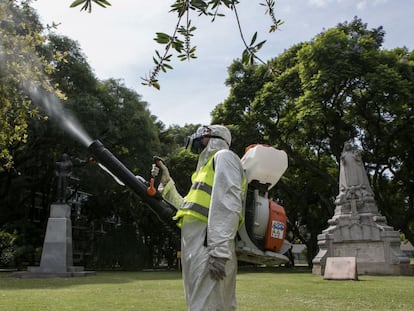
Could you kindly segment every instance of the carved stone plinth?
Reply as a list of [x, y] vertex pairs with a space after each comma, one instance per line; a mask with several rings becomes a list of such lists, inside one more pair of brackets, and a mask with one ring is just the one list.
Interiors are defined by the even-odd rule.
[[410, 263], [409, 258], [404, 255], [400, 249], [401, 243], [399, 233], [391, 227], [382, 225], [375, 222], [375, 216], [371, 217], [371, 224], [368, 217], [363, 217], [363, 223], [359, 222], [361, 219], [354, 219], [351, 215], [335, 219], [335, 223], [322, 232], [318, 237], [319, 252], [313, 260], [313, 273], [323, 275], [325, 268], [327, 257], [356, 257], [357, 263], [357, 270], [359, 274], [379, 275], [409, 275], [413, 273], [413, 267]]

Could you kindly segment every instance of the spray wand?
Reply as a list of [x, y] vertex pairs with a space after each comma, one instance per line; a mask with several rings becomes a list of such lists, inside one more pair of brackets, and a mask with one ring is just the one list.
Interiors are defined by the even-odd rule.
[[[96, 160], [101, 164], [100, 166], [113, 177], [114, 177], [117, 182], [126, 186], [136, 193], [150, 208], [174, 235], [179, 235], [179, 230], [174, 220], [172, 219], [176, 212], [176, 208], [166, 201], [162, 199], [162, 197], [158, 195], [148, 195], [148, 189], [152, 187], [142, 176], [136, 176], [105, 147], [99, 140], [95, 140], [90, 145], [88, 149], [93, 155]], [[153, 187], [156, 190], [155, 186], [161, 176], [161, 174], [158, 179], [154, 178]], [[154, 157], [155, 164], [162, 159]]]

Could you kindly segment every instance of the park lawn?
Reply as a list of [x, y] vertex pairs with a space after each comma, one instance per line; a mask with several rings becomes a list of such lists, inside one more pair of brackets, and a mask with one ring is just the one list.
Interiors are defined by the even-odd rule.
[[[186, 310], [183, 293], [182, 280], [179, 272], [170, 271], [166, 272], [99, 272], [94, 276], [71, 278], [41, 279], [18, 279], [5, 272], [0, 273], [0, 310], [15, 311], [78, 310], [99, 311], [128, 310], [153, 311], [173, 310], [177, 311]], [[290, 311], [295, 310], [377, 310], [414, 310], [414, 276], [359, 276], [360, 281], [328, 281], [319, 276], [313, 275], [307, 270], [287, 270], [283, 268], [254, 270], [241, 268], [237, 277], [237, 295], [239, 311], [274, 310]]]

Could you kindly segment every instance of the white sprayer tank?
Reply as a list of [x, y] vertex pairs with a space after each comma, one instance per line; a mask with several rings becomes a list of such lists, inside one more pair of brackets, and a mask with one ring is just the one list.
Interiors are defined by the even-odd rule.
[[288, 167], [288, 158], [286, 152], [276, 149], [273, 147], [258, 144], [250, 148], [241, 159], [242, 165], [245, 171], [249, 184], [252, 180], [256, 180], [263, 184], [269, 184], [268, 190], [272, 188], [277, 183]]

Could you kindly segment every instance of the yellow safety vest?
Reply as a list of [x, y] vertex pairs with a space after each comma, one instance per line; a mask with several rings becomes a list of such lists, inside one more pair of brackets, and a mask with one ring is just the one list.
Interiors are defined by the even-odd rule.
[[[208, 160], [206, 164], [202, 166], [198, 172], [194, 172], [191, 179], [192, 181], [192, 185], [190, 191], [184, 199], [182, 207], [181, 207], [173, 218], [174, 220], [178, 220], [176, 225], [181, 228], [184, 215], [185, 216], [192, 216], [203, 222], [207, 223], [210, 204], [211, 200], [211, 196], [215, 173], [214, 168], [214, 153]], [[243, 184], [243, 192], [244, 194], [247, 187], [247, 179], [244, 177]], [[243, 221], [243, 215], [240, 214], [240, 226]]]
[[180, 228], [182, 224], [183, 217], [189, 215], [194, 217], [200, 220], [200, 221], [207, 222], [210, 203], [211, 199], [211, 195], [214, 178], [214, 166], [213, 168], [214, 153], [203, 167], [202, 166], [198, 172], [194, 172], [191, 179], [192, 183], [191, 189], [185, 198], [182, 207], [176, 214], [173, 219], [178, 220], [177, 224]]

